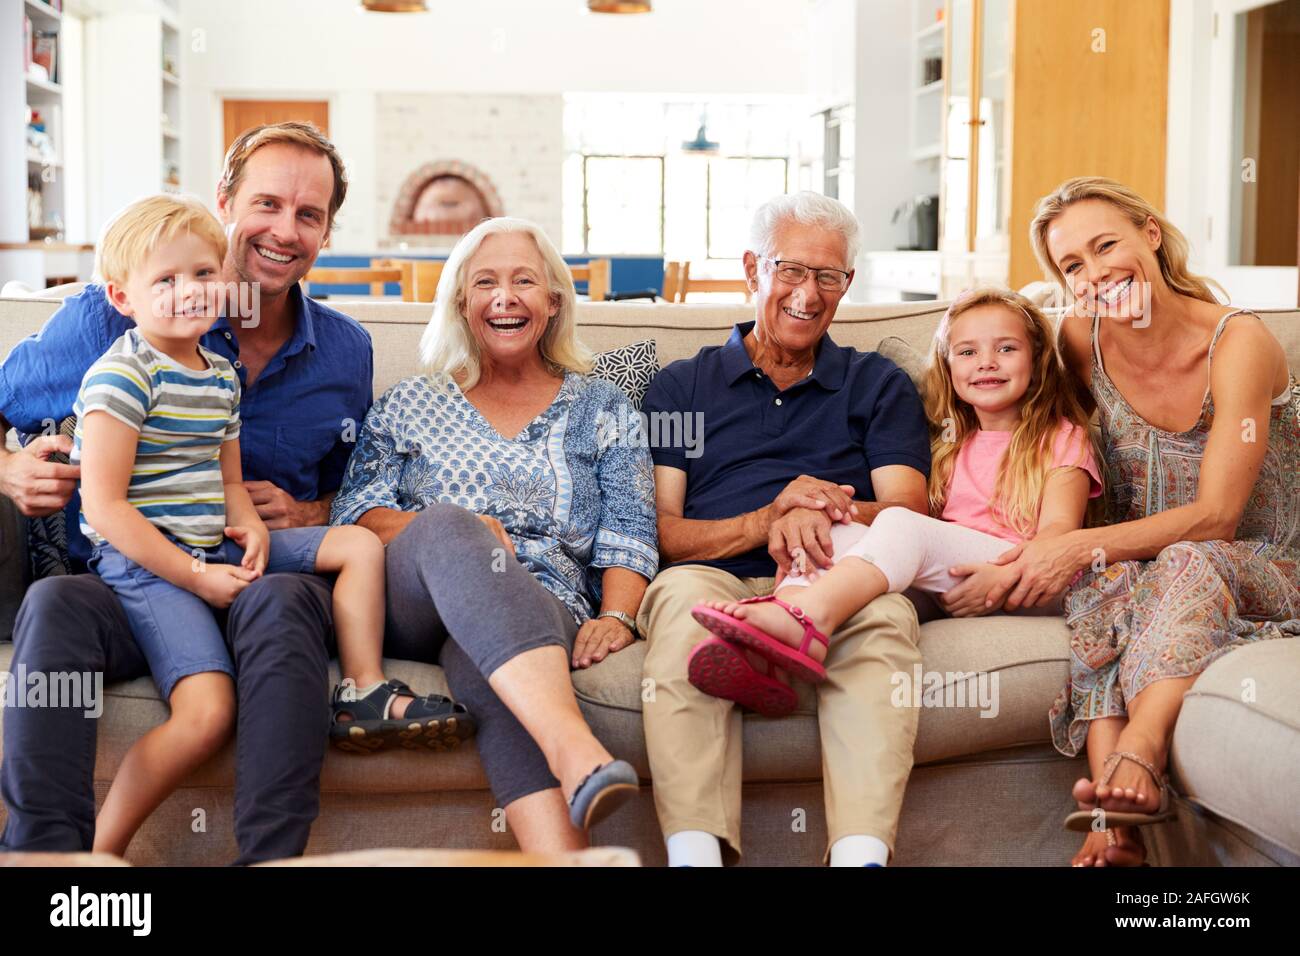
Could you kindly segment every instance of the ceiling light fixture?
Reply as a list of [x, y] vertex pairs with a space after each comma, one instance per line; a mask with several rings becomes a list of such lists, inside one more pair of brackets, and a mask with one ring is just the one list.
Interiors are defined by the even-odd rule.
[[420, 13], [427, 12], [426, 0], [361, 0], [361, 5], [365, 11], [381, 13]]
[[701, 156], [713, 156], [718, 154], [720, 150], [720, 144], [709, 139], [707, 131], [707, 116], [701, 116], [701, 121], [696, 136], [693, 140], [684, 141], [681, 145], [682, 151], [689, 154]]
[[587, 0], [587, 6], [590, 13], [621, 14], [631, 14], [648, 13], [652, 11], [652, 5], [650, 0]]

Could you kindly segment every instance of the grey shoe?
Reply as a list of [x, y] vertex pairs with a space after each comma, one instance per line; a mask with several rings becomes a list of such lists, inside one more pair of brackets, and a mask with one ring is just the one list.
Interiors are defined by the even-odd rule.
[[639, 779], [633, 767], [624, 760], [613, 760], [596, 768], [582, 780], [569, 801], [570, 820], [575, 827], [585, 831], [610, 814], [639, 789]]

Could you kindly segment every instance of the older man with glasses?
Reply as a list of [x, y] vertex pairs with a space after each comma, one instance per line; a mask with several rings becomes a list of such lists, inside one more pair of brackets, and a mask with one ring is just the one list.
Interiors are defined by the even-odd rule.
[[[655, 691], [643, 714], [658, 813], [671, 865], [719, 865], [740, 855], [742, 706], [775, 717], [794, 711], [797, 698], [787, 675], [741, 647], [711, 636], [690, 614], [699, 601], [743, 599], [772, 594], [776, 578], [800, 553], [821, 568], [830, 566], [832, 523], [852, 519], [867, 524], [886, 506], [900, 506], [927, 513], [928, 429], [920, 398], [907, 376], [885, 357], [836, 345], [827, 332], [852, 278], [860, 231], [850, 210], [835, 200], [807, 192], [772, 199], [757, 211], [743, 265], [756, 303], [756, 320], [736, 325], [727, 342], [662, 369], [644, 399], [645, 413], [703, 417], [704, 441], [699, 449], [653, 448], [660, 550], [666, 566], [646, 592], [638, 622], [650, 641], [644, 670]], [[892, 849], [917, 726], [917, 711], [891, 704], [892, 676], [919, 664], [917, 619], [910, 602], [899, 594], [883, 594], [829, 637], [825, 681], [815, 686], [822, 747], [831, 865], [884, 865]]]

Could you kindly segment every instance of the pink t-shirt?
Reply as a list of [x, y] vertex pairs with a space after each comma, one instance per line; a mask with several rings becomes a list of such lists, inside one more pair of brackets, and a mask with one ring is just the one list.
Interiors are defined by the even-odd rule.
[[[1024, 538], [998, 520], [992, 511], [991, 504], [1002, 461], [1012, 438], [1012, 431], [979, 431], [974, 433], [958, 452], [944, 510], [940, 518], [1019, 544]], [[1101, 483], [1091, 444], [1083, 430], [1063, 419], [1054, 439], [1052, 467], [1079, 467], [1090, 475], [1090, 499], [1101, 495]]]

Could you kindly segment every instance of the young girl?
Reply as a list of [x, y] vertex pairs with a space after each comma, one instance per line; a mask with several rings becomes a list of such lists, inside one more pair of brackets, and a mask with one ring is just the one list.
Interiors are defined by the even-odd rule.
[[[1051, 324], [1027, 299], [1011, 291], [984, 289], [964, 293], [953, 303], [937, 329], [924, 393], [932, 432], [932, 465], [928, 488], [932, 518], [897, 506], [880, 511], [870, 526], [846, 522], [832, 528], [833, 565], [827, 572], [807, 568], [802, 554], [791, 569], [779, 568], [776, 594], [734, 602], [703, 602], [691, 610], [694, 619], [721, 638], [742, 645], [766, 661], [768, 674], [753, 672], [746, 679], [764, 684], [768, 693], [746, 693], [746, 699], [765, 701], [764, 714], [778, 717], [794, 708], [794, 692], [776, 687], [782, 671], [813, 683], [824, 681], [829, 634], [880, 595], [913, 587], [946, 595], [945, 605], [954, 616], [986, 614], [998, 609], [1015, 582], [1014, 571], [990, 562], [1028, 538], [1053, 536], [1081, 527], [1089, 498], [1101, 495], [1101, 484], [1088, 435], [1087, 421], [1057, 356]], [[708, 694], [736, 699], [715, 669], [690, 669], [693, 684]], [[1059, 603], [1059, 597], [1030, 593], [1022, 605]]]
[[168, 720], [145, 735], [127, 752], [97, 820], [94, 850], [122, 855], [140, 824], [186, 776], [223, 746], [235, 727], [234, 665], [212, 609], [228, 608], [260, 575], [279, 571], [336, 573], [333, 616], [345, 682], [335, 693], [333, 737], [363, 753], [391, 742], [440, 749], [473, 729], [463, 708], [442, 697], [417, 697], [400, 681], [385, 681], [380, 664], [384, 624], [385, 551], [375, 534], [358, 527], [267, 530], [242, 482], [239, 436], [241, 382], [230, 362], [199, 344], [216, 319], [226, 239], [220, 223], [196, 201], [160, 195], [134, 203], [112, 222], [101, 241], [98, 266], [110, 304], [135, 322], [85, 374], [74, 408], [77, 418], [72, 461], [81, 465], [81, 528], [95, 548], [89, 566], [114, 590], [170, 713]]

